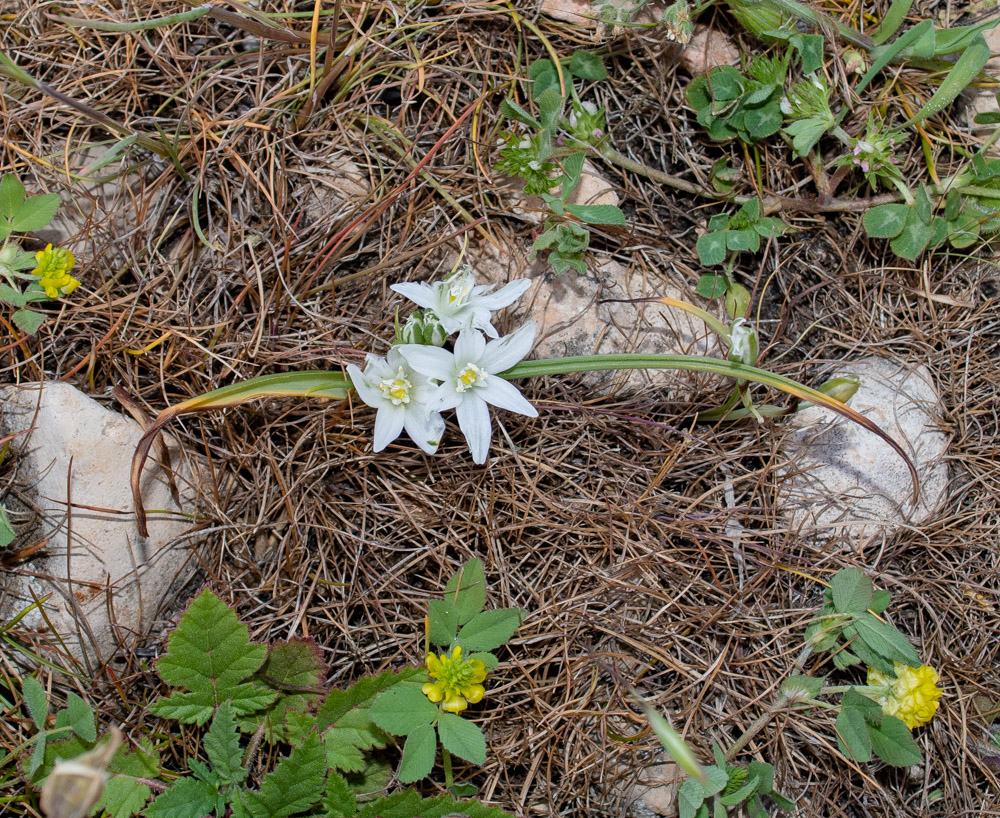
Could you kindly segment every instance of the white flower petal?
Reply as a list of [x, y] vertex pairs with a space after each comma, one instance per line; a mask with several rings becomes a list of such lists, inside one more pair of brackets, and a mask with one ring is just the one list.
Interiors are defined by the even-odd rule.
[[489, 447], [492, 434], [491, 422], [487, 406], [483, 401], [473, 397], [467, 397], [455, 408], [460, 428], [464, 435], [475, 463], [482, 464], [486, 462]]
[[390, 403], [383, 406], [377, 411], [374, 432], [373, 446], [375, 453], [383, 450], [387, 445], [398, 437], [403, 428], [406, 414], [406, 410], [401, 406], [394, 406]]
[[480, 296], [476, 300], [476, 306], [485, 308], [492, 311], [505, 307], [513, 303], [523, 295], [531, 285], [531, 281], [525, 278], [512, 281], [495, 293]]
[[436, 412], [414, 411], [407, 411], [404, 421], [404, 426], [410, 438], [424, 451], [429, 454], [435, 453], [445, 430], [445, 423], [441, 415]]
[[535, 324], [530, 321], [513, 333], [498, 340], [489, 342], [478, 364], [486, 371], [492, 374], [506, 371], [522, 360], [529, 354], [534, 343], [535, 331]]
[[420, 307], [434, 309], [437, 305], [437, 292], [433, 286], [423, 283], [407, 282], [391, 285], [390, 289], [402, 295], [415, 303]]
[[487, 347], [486, 340], [480, 332], [472, 330], [463, 330], [459, 335], [454, 345], [454, 364], [456, 368], [464, 367], [468, 363], [478, 364]]
[[347, 369], [351, 382], [362, 401], [367, 405], [378, 409], [384, 406], [386, 402], [383, 393], [377, 388], [372, 386], [368, 378], [357, 366], [350, 364]]
[[444, 380], [452, 376], [455, 368], [454, 354], [441, 348], [424, 345], [408, 344], [396, 347], [407, 362], [414, 370], [429, 377]]
[[465, 399], [463, 393], [459, 392], [456, 387], [456, 380], [450, 379], [436, 388], [432, 395], [427, 399], [426, 404], [429, 410], [437, 412], [456, 408]]
[[531, 417], [537, 417], [539, 412], [528, 402], [514, 385], [495, 375], [491, 375], [483, 388], [477, 390], [477, 397], [496, 407]]

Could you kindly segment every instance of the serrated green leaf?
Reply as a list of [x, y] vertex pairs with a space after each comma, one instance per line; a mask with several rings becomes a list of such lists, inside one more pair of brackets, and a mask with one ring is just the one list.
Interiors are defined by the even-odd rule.
[[242, 750], [240, 744], [240, 733], [228, 702], [222, 702], [212, 721], [211, 726], [203, 741], [203, 745], [214, 773], [226, 784], [241, 782], [246, 778], [247, 772], [242, 763]]
[[16, 176], [12, 174], [5, 174], [0, 181], [0, 217], [12, 220], [26, 197], [26, 189]]
[[452, 599], [433, 599], [428, 602], [428, 638], [431, 644], [444, 646], [452, 644], [459, 626], [459, 610], [457, 605]]
[[67, 708], [69, 725], [77, 736], [89, 742], [97, 742], [97, 728], [93, 710], [81, 697], [71, 691], [67, 696]]
[[561, 194], [562, 201], [565, 201], [571, 194], [578, 184], [582, 174], [585, 157], [585, 153], [581, 152], [577, 152], [565, 157], [562, 161], [563, 176], [561, 180], [562, 187]]
[[769, 793], [773, 790], [774, 773], [774, 769], [772, 765], [766, 762], [755, 761], [751, 761], [748, 766], [748, 775], [759, 779], [760, 783], [758, 789], [758, 793]]
[[721, 264], [725, 262], [727, 252], [726, 245], [726, 237], [724, 231], [717, 231], [704, 234], [697, 239], [696, 248], [700, 263], [705, 266], [711, 266]]
[[277, 691], [267, 689], [258, 684], [245, 681], [262, 667], [267, 658], [267, 645], [250, 643], [247, 627], [239, 621], [235, 613], [207, 588], [192, 603], [168, 638], [168, 651], [156, 662], [156, 669], [163, 680], [170, 685], [190, 692], [179, 692], [153, 703], [149, 709], [152, 713], [187, 723], [204, 724], [223, 701], [230, 699], [233, 713], [238, 716], [246, 716], [271, 704], [277, 696]]
[[438, 733], [442, 746], [451, 753], [472, 763], [480, 765], [486, 762], [486, 744], [485, 739], [479, 727], [458, 715], [442, 711], [438, 721]]
[[326, 814], [326, 818], [353, 818], [357, 810], [357, 798], [355, 794], [350, 788], [344, 777], [332, 770], [327, 777], [325, 790], [322, 802], [322, 807]]
[[564, 102], [563, 97], [556, 88], [550, 88], [536, 98], [538, 103], [542, 129], [546, 131], [553, 132], [557, 125], [561, 114]]
[[203, 818], [215, 809], [217, 793], [215, 788], [206, 782], [190, 777], [179, 779], [167, 790], [159, 795], [146, 809], [146, 818]]
[[11, 228], [16, 232], [29, 232], [43, 229], [52, 221], [59, 206], [60, 202], [58, 194], [42, 194], [28, 197], [17, 209], [10, 222]]
[[744, 785], [729, 795], [720, 796], [719, 802], [724, 806], [731, 806], [741, 803], [747, 798], [755, 792], [760, 782], [759, 777], [755, 776], [748, 779]]
[[575, 51], [568, 64], [568, 68], [571, 74], [582, 79], [594, 81], [599, 81], [607, 78], [607, 71], [600, 57], [594, 54], [581, 51]]
[[412, 789], [407, 789], [376, 800], [364, 806], [358, 814], [358, 818], [429, 818], [436, 818], [456, 814], [474, 818], [512, 818], [510, 814], [497, 807], [487, 806], [478, 801], [457, 800], [448, 796], [439, 796], [431, 798], [423, 798]]
[[860, 663], [860, 659], [850, 651], [846, 649], [842, 649], [832, 654], [832, 659], [835, 665], [839, 669], [844, 669]]
[[565, 204], [566, 210], [587, 224], [623, 226], [627, 223], [623, 212], [617, 205], [604, 204], [580, 205], [576, 204]]
[[520, 609], [499, 609], [479, 613], [459, 630], [457, 641], [466, 652], [491, 651], [505, 644], [513, 635], [523, 620], [524, 612]]
[[870, 760], [872, 747], [869, 735], [869, 727], [862, 712], [858, 709], [844, 706], [836, 721], [836, 730], [839, 749], [846, 757], [859, 762], [866, 762]]
[[294, 639], [287, 642], [274, 643], [270, 647], [267, 660], [256, 676], [263, 685], [275, 689], [278, 695], [273, 704], [262, 713], [255, 713], [240, 723], [246, 732], [255, 732], [263, 724], [265, 728], [264, 737], [269, 743], [288, 742], [287, 721], [291, 712], [306, 712], [320, 703], [323, 693], [307, 691], [318, 689], [326, 674], [326, 670], [315, 641], [307, 639]]
[[141, 812], [152, 795], [150, 788], [136, 778], [158, 778], [160, 770], [158, 757], [149, 740], [143, 740], [142, 746], [131, 749], [120, 748], [111, 761], [108, 767], [109, 778], [102, 794], [94, 808], [97, 815], [104, 808], [112, 818], [128, 818]]
[[45, 689], [35, 677], [29, 676], [24, 678], [22, 685], [22, 695], [24, 703], [35, 726], [39, 730], [44, 730], [48, 711], [48, 699]]
[[433, 767], [436, 755], [437, 741], [434, 727], [428, 723], [422, 723], [409, 732], [404, 745], [403, 752], [398, 771], [398, 777], [401, 783], [412, 783], [422, 779], [429, 775]]
[[0, 284], [0, 301], [10, 304], [17, 307], [23, 307], [27, 302], [23, 294], [18, 290], [6, 284]]
[[837, 612], [861, 615], [867, 611], [872, 602], [873, 590], [870, 578], [862, 570], [855, 568], [848, 568], [837, 572], [831, 583], [832, 597]]
[[17, 533], [11, 524], [4, 506], [0, 503], [0, 549], [7, 547], [16, 539]]
[[15, 325], [24, 332], [30, 335], [35, 335], [45, 319], [45, 316], [32, 310], [22, 309], [18, 309], [12, 315], [12, 320]]
[[403, 668], [401, 671], [388, 670], [377, 676], [363, 677], [345, 690], [332, 689], [317, 714], [317, 727], [321, 732], [336, 723], [355, 708], [367, 708], [379, 694], [398, 684], [414, 681], [426, 682], [426, 669], [421, 666]]
[[869, 725], [869, 731], [872, 749], [879, 757], [889, 765], [902, 767], [914, 765], [920, 763], [922, 757], [919, 748], [904, 723], [896, 717], [887, 715], [883, 717], [881, 725], [877, 727]]
[[918, 217], [915, 210], [911, 210], [903, 229], [896, 237], [890, 240], [890, 246], [895, 253], [906, 260], [915, 260], [920, 253], [926, 248], [934, 234], [934, 229], [932, 225], [926, 223]]
[[886, 204], [873, 207], [865, 212], [862, 221], [863, 227], [869, 236], [875, 238], [892, 238], [899, 235], [903, 230], [910, 210], [906, 205], [898, 204]]
[[318, 735], [312, 734], [287, 757], [281, 760], [275, 769], [264, 778], [259, 792], [247, 792], [244, 796], [243, 803], [254, 818], [283, 818], [308, 809], [322, 799], [325, 780], [325, 755], [323, 743]]
[[359, 732], [353, 729], [345, 729], [333, 727], [327, 730], [323, 735], [325, 750], [326, 766], [333, 770], [341, 770], [348, 773], [355, 773], [363, 771], [366, 763], [366, 759], [359, 746]]
[[370, 717], [377, 726], [394, 735], [408, 735], [420, 726], [431, 723], [437, 718], [439, 711], [437, 706], [430, 702], [428, 698], [415, 687], [397, 686], [385, 692], [376, 699], [369, 710]]
[[881, 656], [891, 662], [898, 662], [914, 667], [919, 667], [921, 663], [919, 656], [913, 646], [906, 637], [890, 624], [881, 621], [869, 613], [857, 620], [854, 625], [861, 639]]
[[824, 117], [808, 117], [788, 123], [783, 129], [786, 134], [792, 137], [793, 152], [796, 157], [803, 157], [807, 155], [829, 128], [833, 127], [836, 123], [830, 121]]
[[501, 103], [500, 110], [501, 114], [515, 121], [537, 130], [541, 128], [541, 124], [527, 111], [522, 107], [510, 99], [506, 99]]
[[678, 812], [679, 818], [695, 818], [699, 809], [702, 805], [705, 799], [705, 794], [699, 782], [692, 778], [687, 778], [680, 786], [677, 793], [678, 801]]
[[[458, 625], [464, 625], [484, 608], [486, 601], [486, 583], [483, 562], [476, 557], [466, 562], [449, 580], [445, 588], [445, 598], [452, 601], [458, 610]], [[446, 642], [435, 643], [442, 645], [450, 644], [454, 635], [454, 631]], [[567, 157], [566, 163], [573, 157]], [[581, 160], [581, 168], [583, 154], [580, 154]]]

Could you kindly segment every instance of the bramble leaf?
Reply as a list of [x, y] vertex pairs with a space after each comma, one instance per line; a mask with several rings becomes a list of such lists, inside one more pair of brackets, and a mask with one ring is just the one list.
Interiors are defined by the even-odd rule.
[[243, 803], [252, 818], [282, 818], [306, 810], [322, 798], [325, 779], [325, 755], [323, 744], [318, 735], [312, 734], [287, 757], [281, 760], [275, 769], [264, 778], [259, 792], [244, 792]]
[[368, 803], [359, 811], [358, 818], [443, 818], [448, 815], [457, 814], [471, 818], [511, 818], [510, 814], [497, 807], [488, 806], [476, 801], [457, 800], [447, 796], [424, 798], [412, 789], [406, 789]]
[[322, 802], [322, 808], [326, 814], [327, 818], [353, 818], [357, 811], [357, 797], [343, 777], [335, 771], [331, 771], [327, 778], [325, 792]]
[[287, 720], [291, 712], [305, 712], [319, 704], [323, 696], [318, 690], [327, 672], [315, 642], [308, 639], [294, 639], [287, 642], [274, 643], [270, 646], [267, 660], [258, 673], [256, 678], [264, 685], [277, 690], [278, 695], [273, 704], [263, 713], [256, 713], [240, 722], [245, 732], [255, 732], [262, 723], [267, 725], [263, 737], [271, 743], [288, 742]]
[[277, 692], [247, 680], [263, 665], [267, 657], [267, 645], [250, 643], [247, 627], [239, 621], [235, 613], [207, 588], [194, 599], [169, 637], [167, 653], [157, 661], [156, 668], [162, 679], [171, 686], [191, 692], [176, 692], [153, 703], [149, 712], [185, 723], [204, 724], [224, 700], [230, 700], [234, 716], [245, 716], [270, 705], [277, 696]]
[[147, 807], [145, 812], [146, 818], [202, 818], [215, 810], [217, 799], [217, 790], [211, 784], [192, 777], [185, 777], [177, 780], [169, 789], [162, 793]]
[[246, 779], [247, 771], [243, 766], [238, 725], [233, 717], [229, 703], [227, 700], [221, 704], [212, 721], [211, 726], [203, 741], [204, 747], [213, 771], [224, 784], [238, 783]]
[[160, 771], [158, 758], [152, 745], [144, 740], [143, 746], [127, 751], [121, 749], [115, 754], [108, 767], [109, 777], [101, 796], [95, 805], [96, 815], [103, 809], [113, 818], [128, 818], [142, 811], [152, 794], [149, 786], [136, 779], [147, 778], [156, 778]]

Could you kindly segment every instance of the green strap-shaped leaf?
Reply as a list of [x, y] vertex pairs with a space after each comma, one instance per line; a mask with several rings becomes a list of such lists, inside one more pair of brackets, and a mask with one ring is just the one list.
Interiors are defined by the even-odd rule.
[[910, 127], [939, 112], [956, 99], [961, 92], [972, 82], [990, 59], [991, 54], [989, 46], [982, 35], [978, 33], [971, 41], [939, 87], [928, 101], [903, 127]]
[[913, 0], [893, 0], [880, 25], [872, 35], [873, 40], [878, 46], [887, 41], [899, 28], [903, 23], [912, 6]]

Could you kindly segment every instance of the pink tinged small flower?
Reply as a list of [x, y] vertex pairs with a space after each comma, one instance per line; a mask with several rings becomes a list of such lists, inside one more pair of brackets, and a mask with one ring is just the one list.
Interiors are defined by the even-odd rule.
[[366, 366], [363, 372], [353, 364], [347, 367], [352, 384], [365, 404], [377, 409], [374, 433], [373, 446], [375, 452], [381, 451], [405, 429], [410, 438], [426, 453], [433, 454], [438, 447], [445, 425], [440, 413], [429, 408], [428, 402], [436, 389], [424, 375], [414, 371], [399, 352], [400, 347], [393, 347], [384, 359], [373, 355], [366, 356]]
[[529, 322], [510, 335], [487, 343], [482, 334], [474, 330], [463, 330], [456, 340], [453, 352], [428, 346], [409, 345], [398, 347], [401, 353], [414, 370], [441, 382], [428, 403], [435, 412], [454, 408], [475, 464], [485, 464], [492, 435], [492, 427], [488, 405], [531, 417], [537, 417], [537, 411], [510, 382], [498, 376], [526, 357], [534, 343], [535, 325]]
[[479, 330], [494, 339], [498, 337], [498, 333], [491, 323], [491, 312], [512, 304], [530, 287], [530, 279], [520, 279], [513, 281], [494, 293], [489, 292], [495, 285], [477, 285], [471, 268], [467, 264], [442, 281], [431, 284], [409, 282], [391, 285], [391, 289], [426, 309], [433, 311], [448, 334], [468, 328]]
[[870, 166], [869, 162], [866, 158], [866, 160], [862, 161], [860, 165], [862, 171], [866, 173], [869, 172]]

